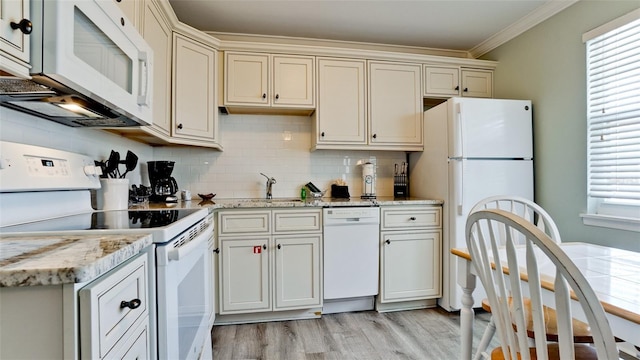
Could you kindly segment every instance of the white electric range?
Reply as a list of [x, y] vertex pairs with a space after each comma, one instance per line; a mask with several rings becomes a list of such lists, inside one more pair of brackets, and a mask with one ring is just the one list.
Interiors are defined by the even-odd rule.
[[152, 235], [155, 251], [155, 271], [150, 272], [150, 290], [149, 299], [156, 299], [149, 304], [153, 332], [151, 336], [151, 358], [163, 359], [212, 358], [210, 333], [213, 317], [213, 302], [211, 284], [212, 266], [210, 252], [213, 239], [213, 222], [206, 209], [163, 209], [159, 210], [141, 209], [95, 211], [91, 206], [91, 190], [100, 188], [99, 169], [95, 167], [94, 160], [84, 155], [42, 147], [8, 142], [0, 142], [0, 235], [87, 234], [117, 234], [148, 233]]

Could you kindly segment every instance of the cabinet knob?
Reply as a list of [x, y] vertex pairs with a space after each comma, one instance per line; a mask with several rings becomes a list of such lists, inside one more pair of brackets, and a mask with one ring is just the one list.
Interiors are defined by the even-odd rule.
[[373, 134], [372, 136], [375, 140], [377, 138], [377, 134]]
[[390, 244], [391, 242], [388, 238], [385, 242], [386, 244]]
[[321, 137], [324, 137], [325, 136], [325, 132], [321, 132]]
[[123, 17], [121, 17], [120, 21], [122, 26], [126, 25], [125, 24], [125, 21]]
[[217, 248], [213, 250], [214, 253], [219, 254], [220, 253], [220, 249], [218, 248]]
[[460, 88], [459, 86], [456, 86], [454, 90], [458, 91]]
[[281, 244], [278, 244], [277, 247], [277, 249], [281, 249]]
[[21, 32], [26, 35], [31, 34], [32, 30], [32, 22], [27, 19], [23, 19], [18, 22], [19, 23], [11, 22], [10, 25], [13, 30], [20, 29]]
[[125, 308], [134, 309], [138, 308], [141, 304], [141, 300], [139, 299], [134, 299], [130, 301], [122, 301], [120, 305], [120, 308]]
[[263, 99], [266, 99], [266, 93], [263, 93], [262, 96]]
[[468, 92], [468, 88], [464, 88], [463, 91], [464, 92]]
[[412, 221], [415, 221], [416, 219], [416, 217], [410, 217], [411, 222]]
[[279, 94], [276, 94], [275, 99], [278, 100], [279, 98]]
[[178, 130], [179, 129], [183, 129], [183, 124], [181, 123], [177, 125]]
[[266, 250], [267, 248], [266, 244], [263, 244], [262, 248], [263, 246], [263, 250]]

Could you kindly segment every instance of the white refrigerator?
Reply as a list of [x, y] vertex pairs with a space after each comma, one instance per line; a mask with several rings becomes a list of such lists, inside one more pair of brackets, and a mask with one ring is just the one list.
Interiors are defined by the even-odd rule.
[[[533, 200], [532, 106], [529, 100], [482, 99], [474, 98], [452, 98], [424, 112], [424, 151], [410, 154], [410, 196], [444, 200], [443, 213], [442, 296], [438, 305], [449, 311], [460, 310], [462, 291], [457, 282], [457, 260], [450, 252], [451, 248], [466, 247], [465, 224], [469, 211], [480, 200], [493, 195], [515, 195]], [[484, 290], [478, 280], [474, 295], [474, 307], [479, 307], [485, 295]]]

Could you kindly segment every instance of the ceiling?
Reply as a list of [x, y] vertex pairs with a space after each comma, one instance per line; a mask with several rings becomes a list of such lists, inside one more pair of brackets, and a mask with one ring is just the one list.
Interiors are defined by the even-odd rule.
[[538, 23], [556, 12], [540, 11], [553, 3], [566, 3], [563, 8], [576, 1], [554, 0], [392, 0], [352, 0], [348, 1], [332, 0], [294, 0], [278, 1], [264, 0], [260, 1], [242, 0], [169, 0], [179, 20], [201, 31], [310, 38], [410, 46], [467, 51], [471, 51], [507, 28], [512, 28], [538, 12]]

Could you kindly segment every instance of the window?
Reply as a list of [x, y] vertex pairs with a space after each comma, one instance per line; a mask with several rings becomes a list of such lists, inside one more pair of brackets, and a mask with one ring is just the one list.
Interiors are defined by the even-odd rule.
[[640, 231], [640, 9], [582, 35], [586, 45], [587, 77], [587, 90], [588, 152], [587, 156], [588, 168], [588, 214], [582, 215], [585, 224], [617, 228], [634, 231]]

